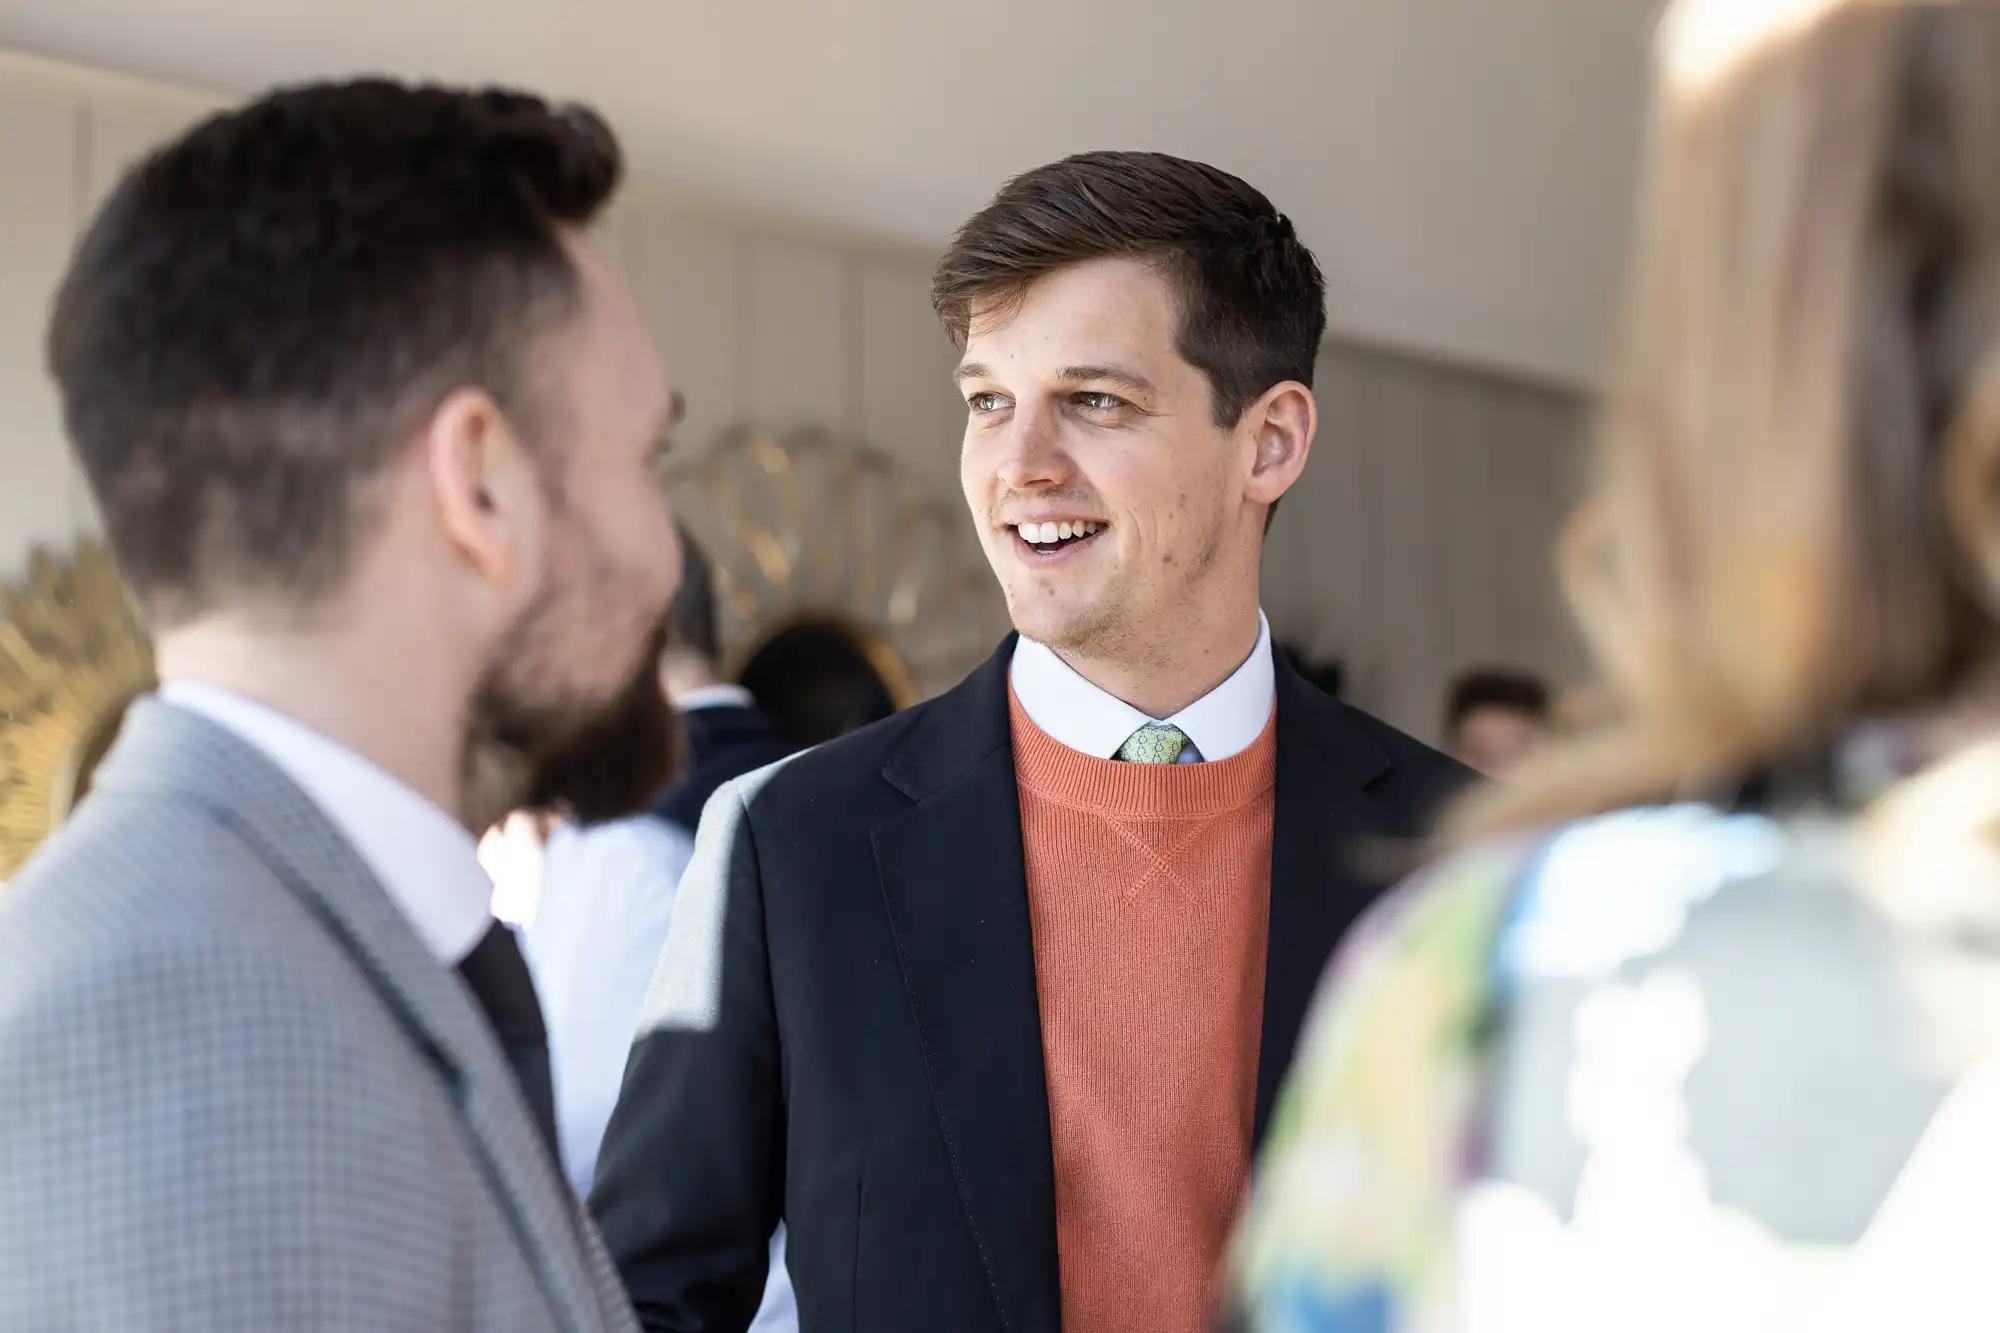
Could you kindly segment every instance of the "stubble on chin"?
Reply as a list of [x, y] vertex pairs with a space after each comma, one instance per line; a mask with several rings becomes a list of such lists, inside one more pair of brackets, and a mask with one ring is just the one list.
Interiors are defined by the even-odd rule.
[[1010, 612], [1014, 625], [1023, 636], [1041, 643], [1065, 657], [1099, 657], [1126, 637], [1121, 630], [1122, 605], [1114, 596], [1086, 606], [1064, 608], [1048, 596], [1031, 594], [1033, 599], [1025, 605], [1010, 595]]

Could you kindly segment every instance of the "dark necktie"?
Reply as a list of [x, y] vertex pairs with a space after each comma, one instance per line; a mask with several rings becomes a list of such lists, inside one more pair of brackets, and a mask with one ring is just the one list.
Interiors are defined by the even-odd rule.
[[550, 1056], [546, 1028], [528, 967], [510, 928], [496, 921], [479, 943], [458, 965], [457, 971], [481, 1004], [549, 1150], [559, 1160]]

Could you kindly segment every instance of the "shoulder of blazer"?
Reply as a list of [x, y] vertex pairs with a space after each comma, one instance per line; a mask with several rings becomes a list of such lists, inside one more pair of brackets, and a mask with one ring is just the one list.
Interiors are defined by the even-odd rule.
[[1477, 783], [1478, 776], [1458, 761], [1366, 713], [1352, 708], [1348, 710], [1373, 732], [1377, 743], [1390, 755], [1392, 764], [1391, 780], [1382, 785], [1386, 798], [1405, 809], [1427, 826], [1445, 805]]
[[1015, 638], [1009, 634], [986, 663], [951, 690], [858, 731], [795, 755], [776, 772], [766, 770], [749, 804], [754, 820], [803, 800], [866, 805], [893, 792], [897, 805], [919, 800], [1010, 741], [1007, 695], [1007, 674]]
[[789, 843], [810, 848], [815, 870], [821, 866], [834, 829], [843, 837], [859, 832], [865, 849], [867, 828], [906, 809], [921, 793], [912, 787], [949, 772], [964, 754], [987, 753], [1008, 740], [1004, 686], [1013, 641], [1011, 635], [988, 663], [952, 691], [851, 734], [791, 756], [721, 785], [702, 809], [692, 853], [676, 890], [672, 921], [638, 1030], [711, 1032], [721, 1023], [726, 934], [733, 903], [741, 896], [753, 916], [762, 913], [764, 848]]
[[1294, 748], [1306, 755], [1317, 779], [1332, 787], [1364, 790], [1391, 825], [1381, 831], [1402, 835], [1426, 831], [1440, 810], [1475, 781], [1475, 775], [1454, 760], [1357, 707], [1325, 693], [1299, 675], [1281, 656], [1277, 668], [1281, 782], [1291, 766], [1286, 753]]

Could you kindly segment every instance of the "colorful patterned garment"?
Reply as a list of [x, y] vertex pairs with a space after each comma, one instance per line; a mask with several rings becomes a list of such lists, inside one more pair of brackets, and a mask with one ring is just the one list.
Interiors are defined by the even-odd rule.
[[1578, 823], [1546, 839], [1472, 849], [1384, 902], [1332, 972], [1282, 1106], [1233, 1260], [1231, 1322], [1259, 1333], [1545, 1333], [2000, 1328], [2000, 840], [2000, 746], [1982, 748], [1894, 786], [1855, 817], [1734, 814], [1699, 805], [1643, 810]]

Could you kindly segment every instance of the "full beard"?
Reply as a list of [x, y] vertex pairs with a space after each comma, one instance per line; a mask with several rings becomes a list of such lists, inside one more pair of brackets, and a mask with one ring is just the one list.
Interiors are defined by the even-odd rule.
[[657, 664], [665, 646], [664, 632], [657, 632], [641, 665], [610, 703], [567, 743], [543, 759], [524, 802], [531, 809], [562, 813], [587, 826], [639, 814], [648, 809], [677, 774], [680, 754], [680, 735], [676, 714], [659, 681]]
[[[468, 827], [483, 831], [517, 809], [565, 815], [588, 825], [642, 813], [673, 779], [679, 764], [679, 732], [675, 714], [658, 681], [658, 662], [666, 641], [665, 620], [656, 627], [623, 686], [607, 699], [593, 702], [572, 692], [539, 688], [518, 665], [534, 656], [525, 642], [516, 642], [490, 666], [471, 702], [461, 767]], [[515, 640], [524, 640], [535, 618], [529, 617]]]

